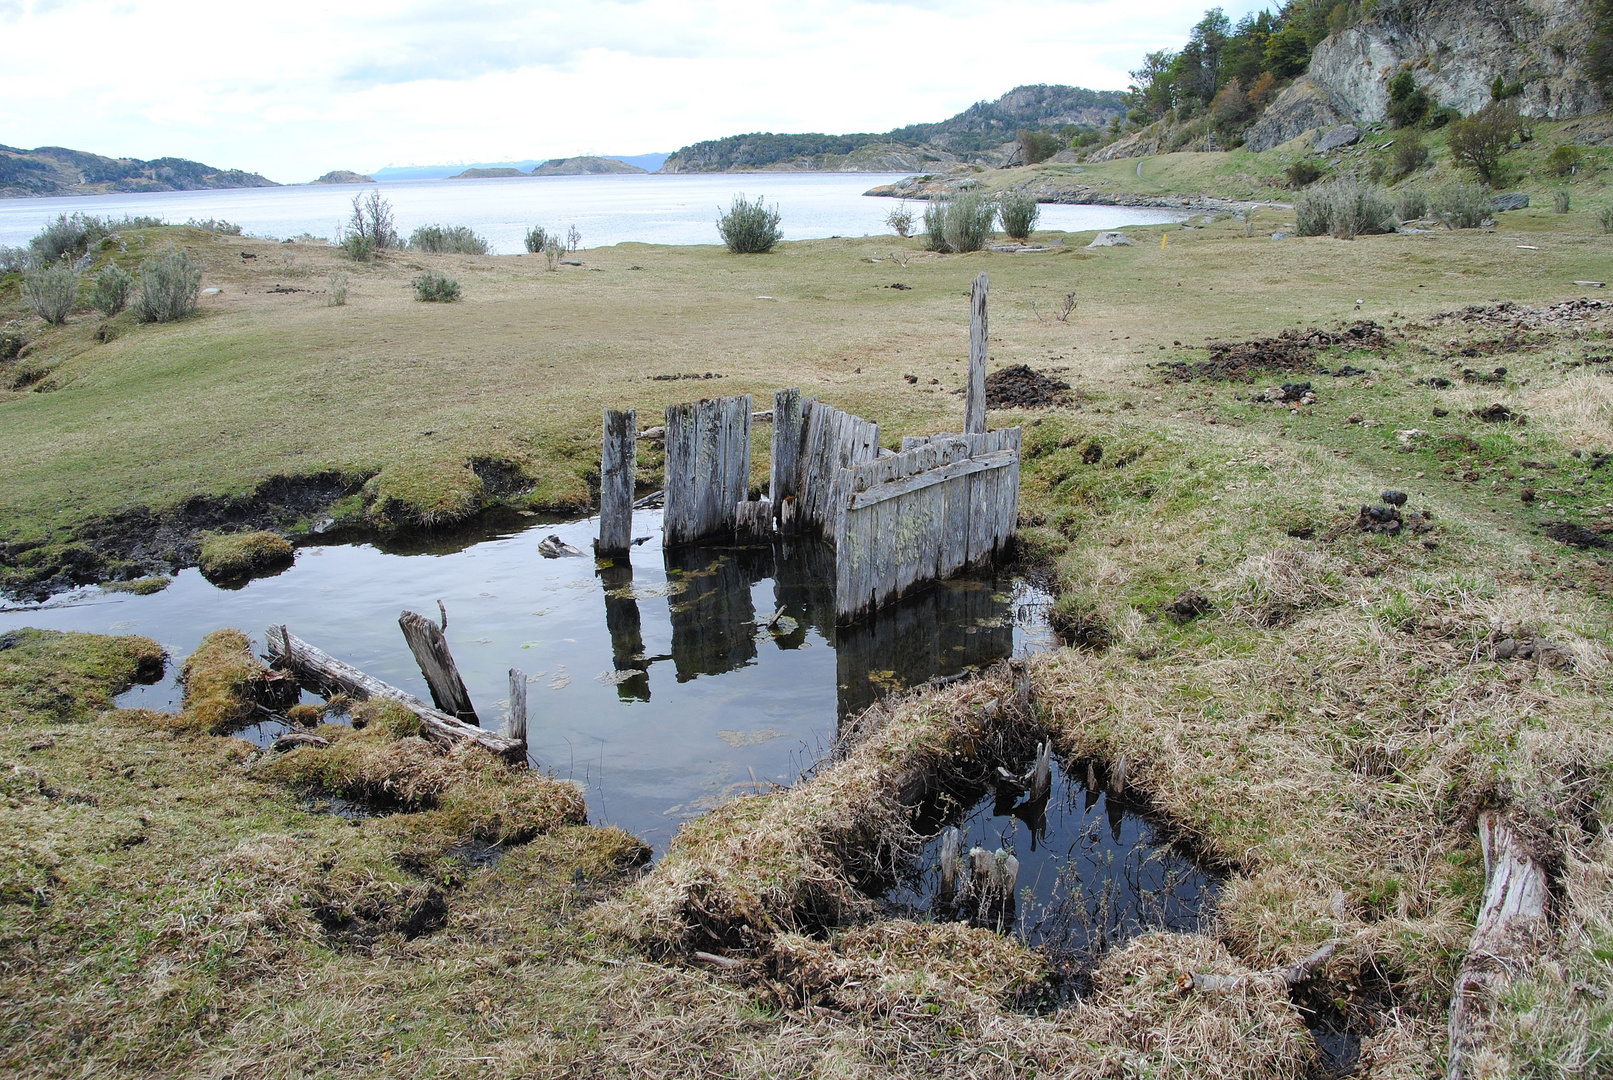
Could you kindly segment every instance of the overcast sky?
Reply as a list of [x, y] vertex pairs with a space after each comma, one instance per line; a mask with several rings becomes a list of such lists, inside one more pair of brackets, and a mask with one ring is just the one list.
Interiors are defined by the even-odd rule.
[[[1205, 8], [1202, 2], [986, 0], [621, 0], [519, 3], [496, 0], [279, 0], [271, 4], [195, 3], [158, 0], [0, 0], [0, 143], [16, 146], [59, 145], [115, 156], [178, 156], [255, 171], [282, 182], [304, 181], [332, 169], [667, 151], [697, 140], [753, 131], [880, 131], [908, 123], [937, 121], [1022, 83], [1060, 83], [1121, 90], [1144, 51], [1179, 45]], [[1257, 5], [1224, 4], [1233, 18]]]

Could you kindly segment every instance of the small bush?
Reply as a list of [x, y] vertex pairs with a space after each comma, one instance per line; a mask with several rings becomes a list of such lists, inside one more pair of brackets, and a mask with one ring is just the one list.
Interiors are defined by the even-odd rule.
[[183, 251], [170, 246], [163, 253], [143, 261], [139, 276], [139, 292], [135, 299], [135, 308], [140, 321], [150, 323], [164, 323], [184, 318], [194, 313], [198, 302], [202, 269]]
[[980, 251], [992, 236], [992, 227], [997, 215], [997, 204], [975, 191], [964, 191], [951, 200], [946, 213], [946, 242], [953, 251], [962, 253]]
[[1613, 234], [1613, 205], [1608, 205], [1600, 208], [1597, 213], [1597, 220], [1604, 233], [1608, 233]]
[[1563, 144], [1554, 148], [1547, 157], [1546, 166], [1551, 175], [1560, 179], [1564, 179], [1576, 172], [1583, 158], [1583, 152], [1580, 147], [1572, 144]]
[[455, 302], [461, 300], [461, 288], [457, 281], [432, 271], [428, 271], [412, 279], [411, 283], [415, 291], [417, 300], [427, 302]]
[[526, 232], [524, 239], [525, 250], [531, 254], [544, 253], [549, 237], [547, 231], [540, 225], [535, 225]]
[[1402, 222], [1417, 220], [1427, 216], [1431, 204], [1427, 191], [1421, 188], [1406, 188], [1396, 193], [1395, 217]]
[[380, 193], [377, 188], [365, 193], [356, 194], [353, 199], [350, 217], [339, 238], [339, 245], [354, 261], [369, 261], [376, 253], [398, 246], [399, 238], [396, 230], [392, 206]]
[[328, 298], [329, 306], [342, 306], [346, 305], [349, 280], [347, 273], [343, 271], [334, 271], [329, 275]]
[[1387, 108], [1388, 117], [1395, 128], [1411, 128], [1423, 123], [1433, 109], [1433, 103], [1425, 91], [1418, 87], [1411, 72], [1403, 71], [1391, 78], [1387, 87], [1390, 99]]
[[1026, 165], [1037, 164], [1055, 155], [1062, 147], [1062, 141], [1058, 136], [1048, 132], [1040, 132], [1028, 130], [1020, 130], [1017, 135], [1018, 143]]
[[885, 222], [899, 236], [905, 238], [911, 234], [914, 223], [914, 216], [904, 201], [887, 215]]
[[1397, 180], [1408, 176], [1426, 166], [1429, 160], [1429, 151], [1416, 134], [1408, 131], [1398, 137], [1393, 155], [1393, 175]]
[[59, 326], [65, 323], [78, 298], [79, 274], [65, 263], [54, 263], [26, 273], [23, 282], [23, 293], [33, 311], [48, 323]]
[[1570, 192], [1566, 189], [1558, 189], [1553, 196], [1553, 209], [1556, 214], [1567, 214], [1570, 209]]
[[1432, 203], [1433, 214], [1448, 228], [1459, 229], [1479, 227], [1483, 222], [1493, 217], [1493, 205], [1488, 192], [1483, 185], [1454, 181], [1441, 186], [1435, 194]]
[[1452, 158], [1475, 173], [1483, 183], [1493, 186], [1505, 178], [1504, 157], [1510, 151], [1512, 141], [1521, 133], [1522, 121], [1515, 109], [1500, 102], [1492, 102], [1474, 115], [1452, 123], [1448, 144]]
[[1352, 179], [1339, 179], [1307, 190], [1295, 204], [1296, 228], [1300, 235], [1332, 235], [1339, 238], [1349, 239], [1361, 234], [1385, 232], [1392, 228], [1394, 209], [1382, 189], [1377, 186]]
[[369, 262], [374, 258], [375, 248], [366, 235], [360, 232], [349, 231], [342, 234], [337, 246], [349, 258], [356, 262]]
[[946, 238], [946, 225], [949, 203], [944, 199], [932, 199], [927, 203], [924, 213], [923, 221], [925, 233], [925, 249], [939, 253], [948, 253], [951, 249]]
[[426, 225], [415, 229], [408, 242], [409, 249], [434, 254], [488, 255], [489, 247], [488, 242], [467, 226]]
[[101, 219], [79, 213], [59, 214], [56, 220], [29, 241], [30, 258], [36, 266], [53, 263], [64, 257], [76, 258], [84, 254], [89, 248], [110, 234], [110, 227]]
[[243, 231], [242, 226], [222, 219], [209, 218], [200, 220], [192, 218], [187, 221], [186, 225], [222, 235], [242, 236]]
[[26, 248], [0, 245], [0, 274], [20, 273], [26, 270], [29, 262], [29, 253]]
[[1290, 188], [1295, 190], [1299, 190], [1309, 186], [1321, 178], [1322, 170], [1316, 163], [1308, 159], [1302, 159], [1291, 164], [1285, 172], [1285, 177]]
[[568, 230], [565, 242], [565, 249], [569, 252], [575, 252], [580, 249], [581, 236], [580, 232], [574, 224], [567, 229]]
[[1006, 234], [1015, 240], [1024, 241], [1028, 239], [1039, 219], [1040, 207], [1033, 196], [1023, 192], [1009, 192], [1002, 196], [999, 207], [999, 212], [1003, 229]]
[[109, 318], [121, 312], [127, 305], [134, 286], [134, 278], [114, 264], [109, 262], [96, 277], [91, 296], [91, 304]]
[[780, 213], [776, 204], [771, 210], [765, 206], [760, 196], [752, 203], [742, 195], [738, 195], [728, 211], [719, 215], [716, 224], [729, 252], [743, 254], [768, 253], [783, 236], [779, 227]]
[[556, 236], [550, 235], [545, 241], [542, 251], [546, 260], [547, 270], [551, 272], [557, 271], [560, 259], [564, 252], [563, 242]]

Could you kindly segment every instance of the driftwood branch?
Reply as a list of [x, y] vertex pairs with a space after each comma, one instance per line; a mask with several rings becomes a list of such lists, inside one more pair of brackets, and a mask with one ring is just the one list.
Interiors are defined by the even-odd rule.
[[516, 763], [525, 763], [525, 744], [468, 724], [436, 709], [419, 699], [335, 658], [289, 633], [284, 626], [271, 626], [266, 633], [268, 660], [276, 666], [294, 672], [305, 686], [326, 693], [342, 692], [357, 700], [381, 699], [396, 703], [421, 719], [423, 735], [440, 745], [451, 746], [468, 740], [496, 755]]
[[1509, 980], [1509, 969], [1535, 954], [1546, 920], [1547, 880], [1545, 872], [1523, 847], [1515, 831], [1491, 810], [1479, 817], [1479, 833], [1488, 880], [1468, 952], [1459, 970], [1450, 1012], [1446, 1080], [1462, 1080], [1470, 1075], [1470, 1058], [1480, 1046], [1491, 1008]]
[[1223, 993], [1236, 992], [1253, 985], [1273, 986], [1286, 991], [1294, 986], [1309, 982], [1332, 957], [1341, 941], [1333, 938], [1299, 961], [1290, 965], [1234, 976], [1194, 973], [1183, 978], [1184, 988], [1203, 993]]

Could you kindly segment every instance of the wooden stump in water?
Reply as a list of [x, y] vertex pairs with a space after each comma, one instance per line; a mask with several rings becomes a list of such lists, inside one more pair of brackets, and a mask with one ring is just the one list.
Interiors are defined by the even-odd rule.
[[527, 680], [524, 672], [513, 668], [508, 671], [509, 683], [509, 717], [504, 734], [508, 738], [525, 746], [527, 742], [528, 705], [527, 694]]
[[399, 623], [405, 638], [427, 682], [437, 708], [469, 724], [481, 725], [447, 645], [445, 637], [438, 625], [415, 613], [404, 611], [400, 616]]
[[966, 391], [964, 434], [984, 434], [987, 430], [987, 415], [985, 385], [988, 341], [987, 301], [989, 289], [989, 277], [983, 272], [973, 282], [971, 290], [971, 322], [969, 367]]
[[673, 547], [731, 533], [734, 527], [734, 508], [748, 495], [750, 466], [751, 397], [747, 395], [666, 407], [665, 505], [663, 523], [665, 546]]
[[804, 417], [802, 397], [798, 388], [790, 388], [775, 392], [769, 484], [769, 495], [775, 515], [779, 516], [782, 529], [785, 500], [789, 500], [793, 511], [793, 499], [799, 492], [799, 465], [804, 434]]
[[735, 541], [740, 544], [757, 543], [770, 543], [773, 536], [773, 520], [772, 505], [769, 501], [757, 500], [737, 503], [735, 514]]
[[636, 410], [619, 411], [606, 409], [603, 415], [603, 443], [601, 463], [601, 502], [600, 533], [596, 546], [596, 554], [603, 557], [626, 555], [631, 547], [631, 532], [636, 470]]

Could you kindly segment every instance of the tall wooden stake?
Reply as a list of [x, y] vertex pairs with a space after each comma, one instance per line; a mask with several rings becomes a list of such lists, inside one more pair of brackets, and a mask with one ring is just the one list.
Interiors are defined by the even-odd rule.
[[989, 289], [989, 278], [982, 272], [974, 281], [971, 289], [970, 348], [968, 380], [966, 389], [965, 434], [984, 434], [987, 430], [987, 417], [985, 385], [988, 339], [987, 301]]
[[521, 743], [524, 752], [527, 741], [527, 678], [522, 670], [511, 668], [509, 672], [509, 717], [505, 735], [512, 740]]
[[596, 554], [602, 557], [626, 556], [631, 547], [632, 509], [636, 471], [636, 447], [637, 435], [636, 410], [621, 411], [606, 409], [603, 414], [603, 444], [600, 475], [601, 493], [600, 535], [596, 544]]
[[413, 612], [405, 611], [400, 616], [399, 623], [408, 645], [428, 684], [436, 707], [443, 712], [457, 717], [466, 724], [481, 725], [447, 645], [444, 634], [437, 624]]
[[793, 501], [799, 493], [799, 466], [803, 437], [803, 404], [799, 388], [789, 388], [775, 392], [769, 487], [769, 496], [775, 517], [783, 529], [787, 523], [793, 533], [793, 506], [788, 524], [784, 519], [786, 500]]

